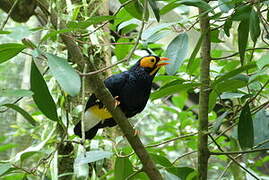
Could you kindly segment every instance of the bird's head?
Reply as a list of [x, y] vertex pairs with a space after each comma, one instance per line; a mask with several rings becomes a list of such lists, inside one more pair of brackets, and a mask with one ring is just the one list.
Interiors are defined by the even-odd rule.
[[167, 62], [169, 60], [168, 58], [155, 56], [153, 55], [147, 55], [149, 56], [145, 56], [140, 59], [137, 64], [138, 68], [141, 68], [148, 73], [149, 73], [150, 76], [154, 76], [160, 68], [161, 67], [166, 65], [170, 63]]

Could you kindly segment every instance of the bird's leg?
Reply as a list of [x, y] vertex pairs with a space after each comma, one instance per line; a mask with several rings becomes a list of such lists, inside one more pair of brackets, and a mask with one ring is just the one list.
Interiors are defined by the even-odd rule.
[[139, 130], [135, 129], [134, 130], [134, 136], [136, 136], [140, 134]]
[[120, 105], [120, 101], [116, 99], [120, 98], [118, 97], [120, 96], [115, 96], [114, 98], [115, 100], [114, 108], [115, 106], [115, 108]]

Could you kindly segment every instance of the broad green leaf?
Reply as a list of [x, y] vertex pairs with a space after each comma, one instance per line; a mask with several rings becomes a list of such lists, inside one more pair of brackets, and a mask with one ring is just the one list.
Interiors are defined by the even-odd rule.
[[224, 31], [227, 36], [230, 37], [230, 30], [232, 26], [232, 22], [234, 22], [229, 18], [225, 21], [224, 26]]
[[10, 31], [6, 31], [0, 30], [0, 34], [10, 34], [11, 32]]
[[157, 32], [161, 31], [163, 29], [170, 27], [172, 25], [177, 24], [177, 22], [173, 22], [175, 23], [160, 23], [160, 25], [154, 26], [149, 28], [142, 32], [141, 39], [146, 41], [148, 38]]
[[41, 151], [31, 151], [23, 153], [20, 157], [21, 162], [22, 162], [27, 159], [31, 157], [36, 154], [41, 153], [39, 154], [43, 154], [43, 152]]
[[9, 174], [8, 174], [1, 178], [1, 180], [25, 180], [26, 178], [26, 173], [11, 173]]
[[90, 17], [90, 18], [84, 21], [77, 22], [73, 21], [68, 23], [67, 26], [69, 28], [74, 28], [85, 29], [90, 26], [96, 24], [102, 23], [102, 22], [111, 20], [115, 19], [115, 16], [93, 16], [95, 17]]
[[148, 0], [149, 3], [153, 11], [157, 21], [159, 22], [160, 20], [160, 15], [159, 8], [158, 8], [155, 0]]
[[183, 0], [179, 2], [181, 3], [188, 6], [193, 6], [199, 8], [200, 8], [205, 11], [207, 11], [212, 10], [211, 6], [209, 4], [202, 0]]
[[186, 180], [189, 174], [195, 171], [195, 170], [189, 167], [173, 167], [169, 168], [166, 168], [167, 171], [175, 175], [183, 180]]
[[23, 89], [1, 89], [0, 92], [0, 96], [13, 97], [19, 97], [32, 96], [33, 94], [33, 92], [29, 90]]
[[166, 157], [159, 155], [151, 153], [150, 154], [151, 158], [153, 159], [155, 163], [167, 168], [172, 167], [173, 165]]
[[18, 144], [3, 144], [5, 145], [0, 145], [0, 152], [2, 152], [12, 148], [14, 148], [18, 146]]
[[135, 24], [136, 26], [140, 24], [140, 21], [134, 18], [131, 19], [127, 21], [122, 22], [117, 28], [117, 31], [119, 31], [124, 28], [130, 25], [131, 25]]
[[166, 65], [166, 72], [170, 75], [172, 75], [176, 73], [181, 64], [185, 58], [188, 52], [188, 35], [185, 33], [181, 33], [183, 34], [180, 34], [173, 39], [168, 46], [166, 50], [166, 57], [170, 59], [169, 63], [171, 64]]
[[218, 96], [218, 93], [220, 93], [215, 90], [214, 90], [210, 92], [209, 97], [208, 112], [211, 112], [213, 109], [215, 107]]
[[248, 83], [249, 77], [245, 75], [241, 74], [238, 75], [233, 77], [234, 78], [229, 79], [217, 84], [214, 88], [218, 93], [225, 92], [230, 92], [246, 86]]
[[160, 10], [160, 14], [162, 15], [167, 13], [174, 9], [175, 8], [181, 5], [180, 3], [176, 1], [173, 1], [171, 2], [166, 5]]
[[160, 90], [163, 89], [173, 86], [180, 84], [182, 84], [186, 82], [184, 79], [178, 79], [174, 80], [165, 84], [161, 87], [160, 86]]
[[80, 77], [70, 64], [69, 66], [67, 59], [65, 59], [52, 54], [46, 53], [46, 56], [48, 60], [48, 65], [54, 77], [58, 82], [64, 91], [73, 96], [77, 95], [80, 91], [81, 86], [81, 82]]
[[86, 164], [100, 160], [102, 160], [102, 159], [111, 157], [113, 154], [112, 152], [104, 151], [88, 151], [87, 153], [86, 151], [86, 156], [83, 155], [85, 154], [82, 154], [78, 157], [76, 158], [75, 163], [80, 164]]
[[213, 87], [217, 84], [223, 81], [233, 77], [245, 71], [256, 67], [256, 64], [254, 63], [249, 63], [249, 64], [242, 66], [223, 75], [218, 77], [212, 84], [212, 88]]
[[47, 117], [52, 120], [57, 121], [58, 121], [58, 117], [56, 109], [56, 105], [49, 91], [45, 81], [42, 76], [34, 62], [32, 62], [31, 71], [30, 83], [31, 85], [31, 90], [34, 94], [33, 95], [33, 99], [35, 103], [41, 112]]
[[256, 62], [259, 69], [263, 69], [266, 65], [267, 67], [269, 63], [269, 53], [266, 54], [262, 56], [262, 57], [257, 60], [257, 62]]
[[117, 157], [115, 164], [115, 168], [114, 173], [115, 179], [120, 180], [124, 180], [130, 175], [134, 172], [132, 164], [128, 157], [123, 157], [125, 158], [119, 157]]
[[226, 13], [231, 9], [233, 8], [233, 4], [231, 3], [234, 1], [228, 0], [218, 0], [218, 4], [221, 11], [225, 13]]
[[0, 44], [0, 64], [14, 57], [19, 53], [26, 48], [26, 46], [22, 44], [14, 43], [7, 43], [5, 44]]
[[[131, 2], [124, 6], [124, 9], [131, 15], [135, 18], [141, 20], [142, 20], [143, 12], [143, 7], [139, 2], [138, 0], [133, 0], [135, 1]], [[119, 0], [122, 4], [128, 1], [129, 0]]]
[[36, 120], [32, 118], [32, 116], [28, 114], [25, 110], [14, 104], [5, 104], [1, 106], [7, 106], [5, 107], [11, 108], [21, 114], [31, 125], [36, 126]]
[[234, 99], [241, 98], [247, 94], [239, 93], [235, 93], [227, 92], [223, 92], [225, 93], [221, 94], [220, 98], [221, 96], [221, 99]]
[[[268, 111], [266, 109], [262, 109], [254, 115], [253, 119], [254, 133], [254, 145], [256, 145], [260, 143], [264, 142], [264, 141], [269, 139], [269, 133], [268, 129], [269, 125], [269, 120]], [[267, 143], [263, 145], [259, 148], [269, 148], [269, 143]]]
[[240, 7], [235, 9], [235, 13], [233, 15], [232, 13], [231, 19], [234, 21], [248, 21], [249, 19], [252, 7], [249, 5], [243, 5], [245, 6], [240, 6]]
[[177, 93], [181, 91], [186, 91], [194, 87], [196, 87], [200, 85], [199, 83], [187, 83], [183, 84], [179, 84], [174, 86], [170, 86], [166, 88], [161, 89], [152, 93], [150, 97], [151, 97], [152, 101], [153, 100], [166, 96], [171, 95]]
[[9, 169], [13, 167], [11, 164], [7, 163], [1, 163], [0, 166], [0, 176], [1, 176], [9, 170]]
[[202, 41], [204, 37], [204, 34], [201, 34], [197, 43], [189, 59], [187, 66], [187, 71], [190, 75], [191, 74], [193, 73], [195, 69], [193, 67], [195, 63], [194, 62], [195, 58], [201, 47]]
[[145, 40], [147, 42], [145, 43], [155, 42], [167, 36], [167, 34], [171, 32], [172, 31], [167, 30], [163, 30], [161, 31], [160, 31], [150, 36], [149, 38]]
[[252, 117], [250, 109], [249, 104], [246, 104], [243, 108], [241, 112], [239, 117], [238, 130], [238, 137], [239, 143], [242, 149], [250, 148], [253, 147], [254, 143], [254, 133]]
[[[126, 38], [119, 38], [115, 47], [115, 54], [118, 60], [120, 60], [124, 58], [128, 55], [129, 51], [131, 50], [133, 45], [129, 44], [124, 44], [125, 43], [130, 43], [130, 40]], [[121, 44], [122, 42], [123, 44]]]
[[259, 37], [261, 32], [260, 25], [260, 20], [257, 12], [253, 9], [252, 10], [250, 16], [250, 23], [249, 21], [250, 29], [250, 34], [251, 38], [254, 43], [255, 45], [258, 38]]
[[238, 29], [238, 45], [240, 57], [241, 65], [243, 65], [244, 64], [245, 52], [248, 42], [249, 28], [249, 20], [247, 19], [248, 20], [244, 20], [240, 22]]
[[213, 30], [215, 31], [211, 31], [210, 36], [211, 36], [210, 40], [211, 38], [211, 42], [216, 43], [218, 43], [225, 42], [219, 39], [219, 35], [220, 31], [218, 30]]

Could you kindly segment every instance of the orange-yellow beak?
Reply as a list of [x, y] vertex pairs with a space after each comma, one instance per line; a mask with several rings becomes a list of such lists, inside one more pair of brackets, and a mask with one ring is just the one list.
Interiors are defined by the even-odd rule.
[[160, 57], [160, 61], [157, 63], [157, 67], [165, 66], [166, 65], [171, 63], [168, 62], [162, 62], [164, 61], [168, 61], [171, 59], [164, 57]]

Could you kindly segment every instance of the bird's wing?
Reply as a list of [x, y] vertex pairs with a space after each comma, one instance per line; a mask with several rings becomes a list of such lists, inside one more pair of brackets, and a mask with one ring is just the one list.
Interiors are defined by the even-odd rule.
[[[86, 105], [85, 112], [85, 129], [86, 131], [92, 128], [97, 125], [100, 121], [112, 118], [112, 116], [108, 111], [103, 105], [101, 101], [96, 98], [95, 94], [92, 94], [88, 100]], [[114, 97], [120, 94], [119, 93], [119, 92], [125, 83], [128, 77], [128, 73], [124, 73], [126, 72], [118, 74], [112, 76], [105, 80], [105, 82], [104, 82], [106, 86]]]
[[109, 90], [113, 97], [118, 96], [119, 96], [122, 89], [125, 84], [129, 78], [129, 74], [128, 71], [126, 71], [119, 74], [116, 74], [111, 76], [104, 81], [105, 85]]

